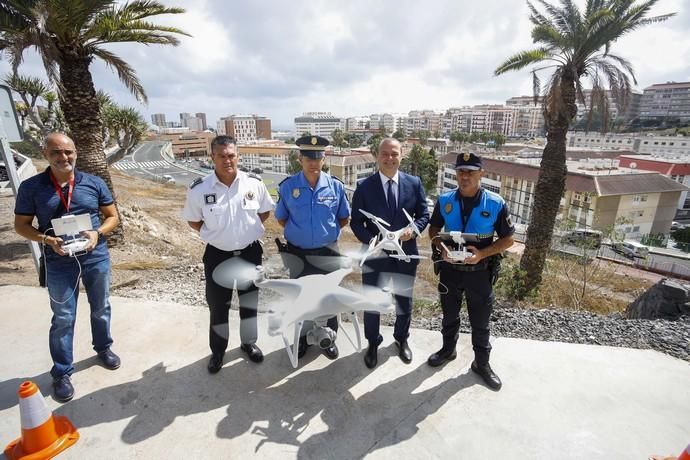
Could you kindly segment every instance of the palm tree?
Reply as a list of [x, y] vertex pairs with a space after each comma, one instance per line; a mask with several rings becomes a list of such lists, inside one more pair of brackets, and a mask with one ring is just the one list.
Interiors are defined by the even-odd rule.
[[137, 110], [131, 107], [122, 107], [112, 104], [104, 108], [104, 124], [108, 129], [111, 137], [115, 139], [122, 152], [119, 156], [124, 156], [130, 153], [133, 149], [141, 140], [144, 134], [149, 127]]
[[120, 57], [103, 46], [110, 43], [131, 42], [147, 44], [160, 44], [176, 46], [179, 42], [174, 34], [188, 35], [177, 28], [158, 25], [147, 20], [152, 16], [183, 13], [183, 9], [166, 7], [157, 1], [137, 0], [121, 4], [114, 0], [0, 0], [0, 51], [9, 57], [15, 73], [22, 61], [24, 51], [31, 47], [36, 49], [42, 60], [49, 80], [57, 86], [62, 110], [79, 154], [77, 165], [79, 169], [102, 177], [112, 192], [112, 183], [107, 168], [103, 147], [102, 122], [92, 76], [89, 67], [94, 58], [99, 58], [115, 71], [122, 82], [140, 101], [147, 102], [146, 94], [132, 67]]
[[509, 58], [495, 70], [495, 76], [532, 65], [542, 65], [532, 69], [535, 104], [540, 92], [541, 84], [537, 72], [548, 69], [553, 71], [545, 88], [543, 108], [547, 131], [547, 143], [544, 149], [535, 194], [532, 216], [528, 230], [525, 250], [520, 263], [522, 274], [518, 297], [523, 298], [540, 285], [546, 255], [549, 249], [567, 172], [565, 159], [567, 131], [577, 112], [576, 99], [584, 103], [581, 79], [586, 78], [591, 81], [593, 105], [607, 106], [605, 86], [607, 82], [614, 99], [623, 107], [628, 101], [631, 88], [630, 78], [636, 84], [632, 65], [626, 59], [610, 52], [612, 44], [618, 39], [642, 26], [666, 20], [674, 14], [647, 17], [657, 0], [647, 0], [638, 5], [632, 0], [587, 0], [584, 13], [570, 0], [560, 0], [560, 7], [541, 0], [536, 0], [546, 10], [544, 15], [528, 1], [533, 41], [539, 47], [518, 53]]
[[[23, 103], [25, 110], [25, 116], [29, 118], [40, 131], [42, 136], [46, 134], [46, 128], [40, 116], [36, 105], [39, 99], [45, 98], [50, 91], [49, 86], [39, 78], [20, 75], [16, 73], [9, 74], [5, 77], [3, 82], [13, 91], [19, 95]], [[29, 135], [29, 139], [40, 146], [40, 141]]]

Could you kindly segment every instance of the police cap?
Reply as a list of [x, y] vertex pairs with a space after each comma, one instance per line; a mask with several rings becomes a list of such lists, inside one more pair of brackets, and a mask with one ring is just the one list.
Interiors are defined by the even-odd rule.
[[458, 153], [456, 160], [455, 169], [458, 170], [478, 170], [482, 169], [482, 161], [480, 157], [473, 153], [468, 152]]
[[320, 136], [307, 135], [300, 138], [295, 141], [300, 150], [300, 154], [312, 159], [319, 159], [325, 157], [325, 148], [329, 145], [329, 141], [325, 138]]

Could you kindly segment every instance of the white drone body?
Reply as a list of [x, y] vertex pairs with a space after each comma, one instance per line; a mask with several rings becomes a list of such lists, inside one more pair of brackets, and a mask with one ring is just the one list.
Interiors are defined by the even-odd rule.
[[397, 254], [389, 254], [390, 257], [410, 262], [411, 259], [421, 259], [426, 258], [423, 256], [406, 254], [402, 248], [399, 237], [409, 228], [420, 237], [421, 235], [412, 218], [403, 207], [403, 211], [409, 222], [407, 226], [395, 231], [391, 231], [386, 228], [391, 226], [386, 221], [366, 211], [359, 209], [361, 213], [375, 224], [379, 230], [379, 234], [371, 239], [369, 246], [362, 257], [360, 262], [360, 266], [364, 265], [365, 260], [373, 254], [381, 250], [393, 251]]
[[[277, 292], [285, 297], [284, 301], [270, 309], [268, 313], [268, 333], [272, 336], [281, 335], [290, 360], [295, 369], [298, 365], [298, 348], [301, 329], [305, 321], [314, 321], [318, 324], [324, 324], [329, 317], [337, 316], [340, 324], [340, 313], [350, 314], [356, 337], [356, 344], [344, 328], [340, 328], [358, 352], [362, 350], [362, 343], [359, 325], [356, 313], [360, 311], [372, 311], [385, 314], [395, 312], [395, 306], [391, 292], [386, 289], [372, 287], [361, 294], [339, 286], [344, 277], [353, 270], [348, 268], [335, 271], [328, 274], [310, 275], [295, 279], [266, 279], [254, 281], [259, 288], [268, 288]], [[291, 346], [288, 336], [290, 328], [294, 328]]]

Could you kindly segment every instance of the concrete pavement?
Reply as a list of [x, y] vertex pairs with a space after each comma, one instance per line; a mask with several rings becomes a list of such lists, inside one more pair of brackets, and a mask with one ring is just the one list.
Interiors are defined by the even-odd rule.
[[112, 297], [114, 350], [123, 358], [123, 366], [111, 372], [98, 365], [90, 346], [88, 307], [82, 292], [75, 344], [75, 399], [63, 405], [52, 400], [47, 339], [50, 317], [47, 293], [40, 288], [5, 286], [0, 287], [2, 303], [0, 389], [0, 448], [19, 436], [20, 426], [16, 391], [22, 380], [31, 379], [39, 385], [51, 409], [70, 418], [80, 431], [81, 439], [60, 457], [67, 459], [248, 458], [377, 458], [644, 459], [653, 454], [677, 455], [690, 441], [690, 368], [689, 363], [652, 351], [496, 338], [491, 363], [505, 383], [500, 393], [487, 389], [469, 369], [472, 351], [468, 335], [461, 338], [458, 359], [437, 370], [426, 365], [426, 357], [440, 346], [440, 333], [413, 329], [410, 341], [414, 356], [413, 364], [405, 365], [397, 358], [390, 328], [383, 328], [384, 342], [379, 351], [379, 366], [371, 372], [344, 337], [339, 339], [341, 358], [331, 362], [312, 348], [294, 371], [278, 337], [267, 337], [265, 324], [261, 320], [259, 344], [267, 356], [260, 366], [247, 361], [238, 349], [238, 317], [231, 317], [231, 346], [220, 374], [207, 374], [207, 312], [204, 308]]

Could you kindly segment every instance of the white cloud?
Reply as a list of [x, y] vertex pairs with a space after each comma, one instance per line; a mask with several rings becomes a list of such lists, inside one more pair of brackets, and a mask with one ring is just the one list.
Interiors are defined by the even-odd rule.
[[[276, 127], [292, 128], [293, 118], [305, 111], [324, 110], [343, 116], [363, 115], [379, 112], [402, 112], [424, 108], [441, 110], [453, 106], [503, 102], [512, 95], [532, 94], [528, 70], [494, 77], [493, 70], [510, 55], [532, 47], [526, 2], [519, 0], [494, 0], [487, 2], [444, 0], [423, 3], [410, 0], [372, 2], [360, 0], [346, 2], [265, 0], [261, 2], [245, 2], [164, 0], [165, 5], [187, 7], [187, 13], [152, 20], [181, 28], [194, 36], [182, 37], [179, 48], [120, 44], [110, 47], [134, 66], [149, 95], [149, 106], [139, 109], [146, 114], [161, 112], [176, 120], [179, 112], [206, 112], [212, 125], [218, 117], [235, 113], [255, 113], [270, 117]], [[633, 62], [640, 88], [668, 80], [690, 81], [690, 16], [688, 0], [661, 0], [653, 9], [655, 15], [675, 11], [678, 15], [663, 23], [647, 26], [614, 44], [613, 50]], [[114, 75], [100, 64], [92, 65], [96, 86], [109, 92], [122, 104], [137, 105]], [[29, 58], [23, 71], [40, 75], [40, 60]], [[10, 69], [4, 60], [0, 65], [0, 72]]]

